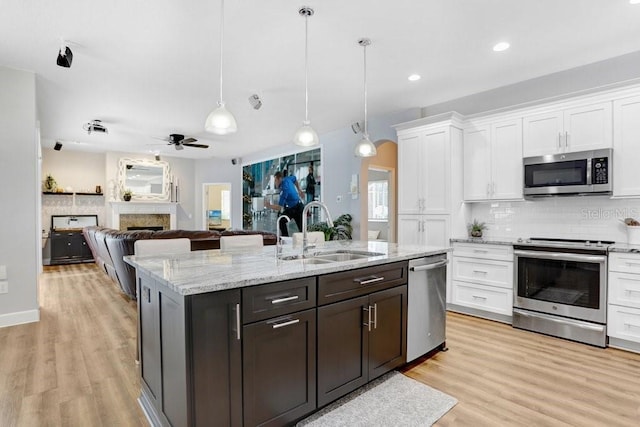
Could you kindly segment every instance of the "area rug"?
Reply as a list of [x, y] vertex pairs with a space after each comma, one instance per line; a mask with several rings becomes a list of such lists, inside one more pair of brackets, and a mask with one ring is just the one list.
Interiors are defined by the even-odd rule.
[[366, 386], [340, 399], [298, 423], [298, 427], [339, 426], [430, 426], [451, 409], [457, 403], [456, 399], [397, 372], [393, 371], [373, 381]]

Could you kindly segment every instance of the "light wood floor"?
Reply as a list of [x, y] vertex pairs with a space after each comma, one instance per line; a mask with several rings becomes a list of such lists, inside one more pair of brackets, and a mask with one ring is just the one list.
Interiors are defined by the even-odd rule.
[[[0, 426], [147, 426], [146, 421], [136, 401], [139, 393], [138, 371], [135, 362], [135, 304], [125, 299], [108, 279], [92, 264], [47, 268], [42, 277], [40, 289], [41, 322], [0, 329]], [[405, 369], [405, 374], [453, 396], [460, 402], [435, 425], [440, 426], [567, 426], [640, 426], [640, 355], [613, 349], [602, 349], [514, 329], [507, 325], [452, 313], [448, 313], [447, 342], [449, 350]]]

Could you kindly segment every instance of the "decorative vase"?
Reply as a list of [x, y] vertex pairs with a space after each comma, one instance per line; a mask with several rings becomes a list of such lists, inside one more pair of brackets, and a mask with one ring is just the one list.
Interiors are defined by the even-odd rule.
[[474, 238], [481, 238], [483, 234], [482, 231], [483, 230], [474, 230], [470, 232], [471, 237]]
[[129, 201], [131, 200], [132, 196], [129, 194], [124, 194], [123, 196], [123, 200], [128, 202]]

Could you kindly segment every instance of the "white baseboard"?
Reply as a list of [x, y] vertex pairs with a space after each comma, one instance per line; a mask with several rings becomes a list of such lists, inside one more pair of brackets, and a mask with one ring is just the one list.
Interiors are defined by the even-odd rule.
[[40, 316], [39, 309], [31, 310], [19, 312], [4, 314], [0, 315], [0, 327], [4, 327], [11, 326], [28, 323], [37, 322], [40, 320]]

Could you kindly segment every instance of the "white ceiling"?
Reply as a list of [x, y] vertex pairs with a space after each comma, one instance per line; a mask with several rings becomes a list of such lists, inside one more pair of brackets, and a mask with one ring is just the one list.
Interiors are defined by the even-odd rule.
[[[229, 0], [225, 1], [224, 96], [229, 110], [235, 114], [240, 131], [224, 138], [205, 133], [204, 120], [219, 98], [219, 0], [96, 1], [92, 0], [0, 0], [0, 65], [33, 71], [37, 74], [37, 98], [43, 146], [52, 147], [56, 139], [62, 141], [65, 149], [141, 152], [159, 150], [164, 154], [190, 158], [233, 157], [288, 143], [304, 118], [304, 19], [297, 14], [303, 4], [316, 9], [309, 21], [309, 104], [311, 124], [321, 134], [363, 119], [363, 53], [356, 40], [366, 36], [373, 41], [367, 52], [370, 117], [413, 107], [420, 107], [640, 50], [640, 5], [630, 5], [628, 0], [347, 0]], [[179, 153], [153, 137], [165, 137], [171, 133], [182, 133], [210, 146], [209, 150], [186, 148]], [[70, 40], [74, 57], [71, 69], [55, 66], [60, 36]], [[101, 119], [110, 131], [108, 135], [86, 134], [81, 125], [93, 119]], [[503, 39], [513, 46], [506, 52], [496, 53], [490, 48]], [[265, 105], [254, 111], [247, 99], [257, 92]], [[423, 78], [416, 83], [406, 80], [410, 73], [420, 73]]]

